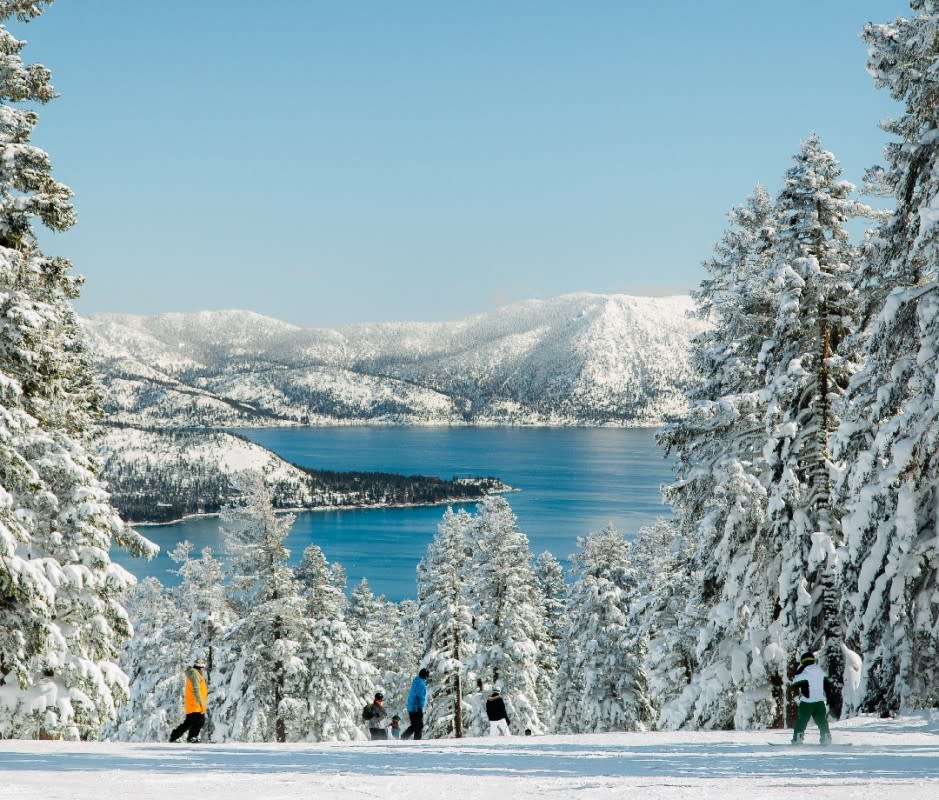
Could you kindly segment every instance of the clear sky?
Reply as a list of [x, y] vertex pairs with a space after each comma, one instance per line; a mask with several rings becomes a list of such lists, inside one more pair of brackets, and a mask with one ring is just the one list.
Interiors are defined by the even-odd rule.
[[864, 168], [880, 161], [885, 137], [876, 124], [898, 108], [866, 73], [862, 25], [911, 14], [907, 0], [585, 0], [581, 2], [545, 0], [371, 0], [57, 0], [39, 20], [9, 27], [30, 42], [23, 57], [50, 66], [60, 98], [44, 108], [33, 141], [51, 153], [57, 177], [75, 190], [79, 224], [70, 232], [42, 238], [47, 252], [68, 257], [87, 281], [77, 310], [139, 313], [244, 308], [308, 326], [392, 320], [444, 320], [491, 309], [506, 302], [578, 291], [658, 294], [689, 290], [703, 278], [701, 265], [725, 226], [725, 213], [763, 182], [774, 194], [801, 140], [814, 130], [842, 162], [846, 178], [859, 184]]

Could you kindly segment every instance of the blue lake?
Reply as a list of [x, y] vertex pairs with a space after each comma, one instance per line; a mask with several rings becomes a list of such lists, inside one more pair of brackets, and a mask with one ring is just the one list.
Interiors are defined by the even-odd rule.
[[[577, 538], [611, 523], [628, 536], [670, 511], [661, 501], [660, 486], [672, 479], [671, 465], [656, 444], [654, 429], [414, 427], [353, 427], [243, 429], [238, 432], [294, 463], [316, 469], [377, 471], [440, 476], [494, 475], [520, 491], [505, 495], [518, 519], [519, 529], [528, 535], [534, 554], [549, 550], [564, 563], [577, 548]], [[445, 507], [422, 507], [299, 512], [286, 544], [295, 563], [308, 543], [318, 544], [329, 561], [342, 563], [353, 586], [366, 576], [373, 591], [395, 601], [416, 596], [416, 568], [434, 534]], [[208, 545], [221, 555], [225, 545], [217, 517], [200, 517], [168, 525], [142, 526], [137, 529], [162, 547], [161, 555], [149, 564], [117, 553], [114, 558], [141, 578], [153, 574], [165, 582], [174, 582], [166, 551], [185, 538], [193, 542], [198, 550]]]

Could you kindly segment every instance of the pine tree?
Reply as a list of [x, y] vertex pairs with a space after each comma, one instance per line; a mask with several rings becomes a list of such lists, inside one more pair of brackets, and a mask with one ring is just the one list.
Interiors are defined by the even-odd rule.
[[[578, 539], [580, 551], [572, 557], [575, 582], [571, 590], [568, 611], [570, 626], [561, 654], [558, 683], [555, 689], [555, 726], [559, 733], [604, 732], [622, 730], [643, 730], [653, 722], [653, 710], [649, 699], [644, 665], [646, 640], [629, 627], [631, 607], [638, 599], [638, 579], [630, 560], [630, 546], [611, 524], [602, 530]], [[573, 685], [567, 685], [568, 676], [580, 677]]]
[[166, 741], [170, 731], [179, 721], [175, 718], [181, 706], [183, 688], [177, 666], [179, 662], [184, 623], [161, 583], [155, 578], [147, 578], [132, 589], [127, 598], [126, 606], [134, 628], [134, 635], [125, 643], [120, 662], [129, 679], [130, 692], [127, 701], [121, 705], [116, 720], [104, 730], [105, 737], [125, 741]]
[[546, 694], [552, 694], [558, 668], [558, 650], [560, 642], [565, 635], [569, 625], [566, 608], [568, 596], [568, 590], [563, 569], [557, 558], [548, 551], [544, 551], [535, 558], [534, 567], [535, 576], [539, 587], [547, 638], [546, 646], [541, 651], [541, 672], [547, 685]]
[[868, 69], [878, 87], [887, 89], [905, 108], [900, 116], [881, 125], [896, 140], [885, 148], [886, 167], [872, 171], [879, 183], [895, 196], [896, 208], [876, 232], [867, 251], [859, 284], [868, 302], [864, 310], [865, 362], [848, 391], [848, 408], [837, 437], [836, 455], [846, 466], [838, 492], [848, 509], [843, 521], [845, 549], [842, 582], [852, 590], [845, 596], [846, 635], [853, 651], [864, 656], [859, 686], [848, 686], [850, 710], [888, 712], [934, 706], [939, 702], [939, 598], [936, 588], [939, 556], [935, 533], [937, 524], [937, 401], [935, 356], [939, 345], [939, 168], [939, 114], [932, 77], [939, 48], [939, 4], [934, 0], [912, 0], [915, 17], [866, 26], [862, 35], [869, 48]]
[[857, 253], [845, 227], [849, 217], [875, 216], [875, 212], [852, 199], [853, 185], [841, 179], [841, 168], [831, 153], [823, 149], [815, 134], [804, 141], [775, 204], [779, 221], [771, 279], [779, 295], [774, 331], [761, 351], [759, 365], [765, 381], [768, 482], [768, 521], [771, 539], [780, 552], [780, 611], [774, 623], [780, 644], [788, 651], [793, 670], [802, 651], [823, 649], [821, 661], [832, 679], [830, 706], [840, 714], [840, 690], [844, 668], [840, 599], [837, 582], [836, 548], [841, 544], [839, 515], [832, 501], [830, 437], [838, 422], [838, 409], [850, 376], [857, 369], [857, 354], [852, 351], [850, 335], [856, 327], [858, 296], [854, 288]]
[[474, 707], [474, 718], [470, 730], [477, 735], [483, 731], [483, 706], [489, 689], [497, 685], [501, 688], [510, 719], [516, 727], [540, 732], [547, 729], [552, 700], [543, 669], [543, 653], [549, 645], [527, 537], [518, 530], [516, 518], [507, 501], [501, 497], [490, 497], [479, 503], [471, 535], [473, 549], [468, 580], [476, 617], [476, 648], [472, 663], [476, 679], [476, 692], [466, 699]]
[[[46, 103], [54, 97], [49, 71], [41, 65], [24, 65], [20, 53], [25, 45], [0, 24], [0, 146], [4, 154], [0, 180], [0, 604], [4, 620], [0, 632], [0, 736], [34, 737], [40, 732], [72, 738], [94, 736], [115, 713], [115, 704], [127, 696], [126, 677], [116, 666], [120, 645], [132, 632], [120, 596], [133, 582], [132, 576], [109, 560], [112, 541], [138, 555], [151, 555], [155, 549], [121, 522], [97, 477], [97, 465], [88, 450], [102, 401], [90, 360], [71, 302], [78, 296], [81, 280], [70, 275], [67, 260], [44, 256], [32, 228], [34, 218], [53, 231], [67, 230], [75, 221], [70, 189], [53, 178], [48, 155], [29, 141], [39, 116], [28, 104]], [[14, 16], [25, 22], [42, 14], [44, 0], [3, 0], [0, 4], [0, 23]]]
[[227, 638], [234, 663], [226, 699], [218, 707], [220, 737], [246, 741], [295, 741], [305, 738], [312, 726], [310, 699], [307, 694], [309, 668], [301, 653], [311, 646], [312, 633], [306, 605], [300, 593], [300, 586], [287, 562], [289, 554], [283, 543], [293, 523], [293, 515], [277, 516], [274, 511], [271, 491], [256, 472], [241, 477], [242, 498], [224, 509], [221, 519], [232, 555], [233, 579], [229, 591], [240, 618], [229, 631]]
[[462, 737], [469, 721], [470, 706], [463, 701], [467, 662], [471, 660], [475, 652], [475, 634], [471, 601], [468, 591], [469, 534], [475, 523], [467, 512], [447, 509], [419, 569], [418, 591], [422, 637], [424, 651], [421, 662], [431, 670], [434, 678], [429, 687], [429, 699], [425, 723], [428, 736], [433, 738]]
[[184, 669], [197, 657], [206, 658], [211, 704], [205, 727], [205, 736], [214, 738], [214, 707], [224, 705], [231, 665], [224, 641], [225, 634], [234, 622], [234, 613], [227, 601], [222, 582], [222, 565], [207, 547], [198, 558], [192, 558], [193, 544], [184, 540], [169, 554], [178, 565], [179, 584], [171, 588], [164, 587], [155, 579], [146, 579], [129, 597], [128, 610], [136, 632], [124, 647], [120, 664], [130, 678], [131, 693], [129, 699], [120, 709], [116, 724], [107, 730], [108, 737], [131, 741], [164, 741], [183, 716]]
[[694, 359], [705, 376], [690, 415], [662, 435], [666, 445], [679, 451], [679, 481], [667, 490], [682, 530], [695, 541], [692, 568], [701, 575], [688, 607], [703, 617], [696, 655], [698, 662], [688, 687], [663, 708], [661, 723], [668, 727], [687, 724], [737, 728], [785, 724], [786, 662], [806, 650], [824, 647], [823, 660], [838, 686], [843, 669], [836, 554], [839, 538], [838, 515], [832, 501], [829, 437], [837, 424], [842, 393], [856, 364], [850, 345], [857, 299], [853, 284], [856, 254], [844, 226], [850, 216], [872, 216], [875, 212], [850, 198], [854, 188], [841, 178], [838, 163], [813, 135], [803, 144], [773, 207], [759, 191], [735, 221], [707, 266], [713, 275], [697, 295], [701, 312], [718, 314], [716, 328], [695, 342]]
[[310, 715], [305, 738], [315, 741], [345, 741], [365, 738], [360, 726], [360, 713], [363, 706], [372, 699], [374, 670], [360, 655], [363, 645], [355, 640], [355, 633], [346, 620], [345, 573], [339, 565], [329, 565], [319, 546], [309, 545], [304, 551], [302, 559], [295, 572], [301, 586], [301, 594], [311, 626], [310, 635], [300, 654], [307, 666], [304, 694], [308, 698]]
[[[667, 426], [659, 438], [667, 451], [676, 454], [676, 482], [665, 488], [665, 497], [674, 510], [678, 531], [691, 555], [686, 570], [694, 579], [685, 608], [676, 610], [678, 630], [699, 632], [693, 655], [688, 654], [685, 637], [666, 637], [673, 650], [663, 654], [670, 663], [683, 664], [690, 672], [687, 685], [662, 707], [660, 726], [730, 727], [735, 724], [739, 685], [753, 682], [748, 673], [763, 676], [768, 643], [763, 635], [753, 642], [745, 631], [752, 621], [766, 632], [774, 617], [776, 590], [770, 577], [776, 549], [765, 533], [767, 491], [762, 480], [767, 470], [763, 453], [766, 407], [758, 365], [765, 342], [772, 336], [775, 320], [775, 291], [766, 279], [774, 254], [776, 231], [774, 205], [765, 189], [758, 187], [746, 204], [730, 212], [730, 226], [704, 265], [710, 276], [694, 294], [699, 314], [713, 324], [692, 342], [691, 358], [700, 378], [689, 394], [691, 408], [685, 417]], [[753, 718], [749, 707], [745, 719], [737, 721], [744, 726]], [[777, 685], [776, 704], [781, 705], [781, 690]], [[772, 716], [772, 707], [762, 711]]]
[[648, 642], [646, 662], [650, 700], [657, 716], [663, 705], [675, 699], [691, 680], [696, 661], [694, 656], [698, 630], [694, 622], [696, 614], [689, 606], [695, 575], [691, 568], [692, 551], [688, 539], [679, 535], [673, 520], [658, 519], [653, 525], [642, 528], [631, 546], [631, 561], [638, 580], [637, 597], [631, 604], [629, 625], [633, 638], [640, 638]]
[[374, 629], [374, 624], [377, 617], [380, 605], [371, 590], [367, 580], [364, 576], [350, 594], [347, 606], [346, 620], [358, 648], [356, 655], [360, 658], [367, 660], [371, 646]]
[[405, 655], [403, 669], [400, 657], [408, 651], [401, 647], [403, 634], [402, 630], [403, 620], [399, 607], [382, 596], [375, 597], [372, 592], [367, 581], [364, 577], [350, 595], [348, 617], [353, 638], [364, 651], [355, 653], [375, 670], [375, 690], [380, 690], [384, 696], [384, 706], [391, 715], [393, 709], [404, 709], [411, 678], [413, 659]]

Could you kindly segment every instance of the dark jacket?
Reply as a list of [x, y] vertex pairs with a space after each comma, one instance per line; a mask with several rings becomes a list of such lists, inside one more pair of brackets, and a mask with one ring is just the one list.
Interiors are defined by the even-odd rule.
[[504, 702], [500, 694], [494, 693], [487, 698], [486, 709], [487, 716], [490, 721], [496, 721], [504, 719], [509, 722]]

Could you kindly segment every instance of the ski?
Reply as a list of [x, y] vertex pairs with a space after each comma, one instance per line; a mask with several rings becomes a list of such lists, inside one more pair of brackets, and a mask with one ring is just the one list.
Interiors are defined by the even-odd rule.
[[790, 742], [768, 742], [769, 746], [780, 747], [798, 748], [813, 747], [833, 747], [837, 748], [854, 746], [852, 743], [804, 743], [795, 744]]

